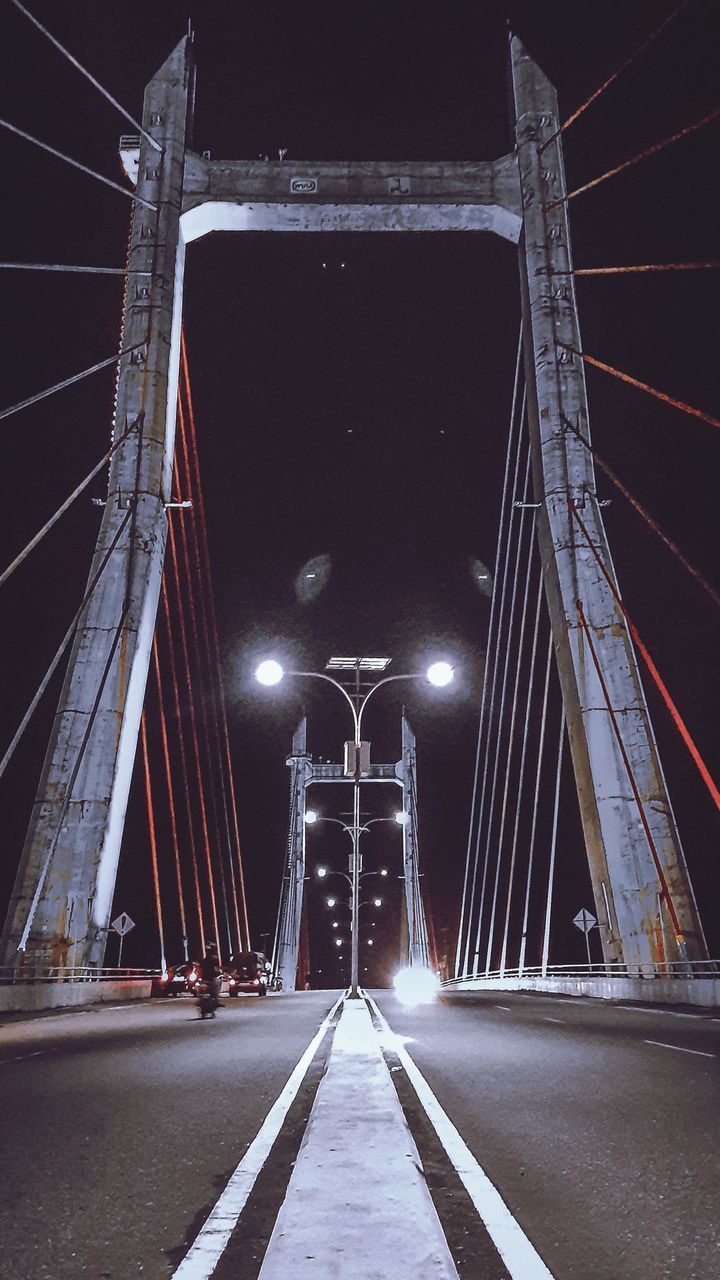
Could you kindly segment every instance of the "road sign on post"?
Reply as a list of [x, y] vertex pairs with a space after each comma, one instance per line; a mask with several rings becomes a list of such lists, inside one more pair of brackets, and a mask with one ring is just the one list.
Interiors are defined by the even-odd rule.
[[121, 968], [121, 962], [124, 936], [130, 932], [135, 927], [135, 923], [127, 912], [121, 912], [119, 916], [112, 922], [111, 927], [119, 936], [118, 968]]
[[589, 910], [582, 908], [572, 921], [575, 925], [585, 936], [588, 966], [591, 966], [591, 960], [589, 942], [589, 933], [597, 924], [597, 920]]

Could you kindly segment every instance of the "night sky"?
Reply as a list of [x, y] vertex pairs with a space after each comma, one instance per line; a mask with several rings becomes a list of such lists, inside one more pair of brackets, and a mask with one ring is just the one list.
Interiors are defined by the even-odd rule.
[[[386, 653], [395, 672], [415, 670], [434, 655], [452, 658], [459, 678], [449, 694], [401, 686], [418, 739], [422, 866], [440, 948], [454, 945], [464, 864], [489, 603], [471, 576], [472, 559], [493, 565], [519, 315], [516, 251], [491, 235], [215, 235], [190, 246], [186, 275], [185, 316], [254, 944], [273, 932], [287, 831], [287, 754], [301, 707], [308, 708], [312, 753], [337, 760], [349, 728], [330, 692], [296, 684], [260, 694], [251, 677], [257, 658], [272, 652], [294, 667], [321, 670], [331, 653]], [[193, 20], [198, 65], [194, 149], [222, 158], [345, 159], [493, 159], [512, 150], [507, 49], [508, 21], [556, 85], [566, 115], [672, 10], [672, 0], [614, 5], [573, 0], [503, 3], [170, 3], [31, 2], [30, 8], [136, 116], [144, 86]], [[585, 351], [717, 416], [716, 271], [578, 280]], [[590, 370], [588, 380], [594, 444], [699, 569], [716, 577], [718, 430]], [[576, 266], [717, 259], [716, 122], [570, 205]], [[625, 503], [601, 478], [610, 544], [626, 603], [712, 771], [718, 761], [717, 624], [714, 607]], [[572, 188], [711, 111], [717, 105], [718, 5], [693, 0], [674, 24], [566, 136], [567, 177]], [[3, 132], [2, 260], [123, 266], [131, 202]], [[13, 403], [117, 351], [122, 279], [5, 272], [2, 405]], [[1, 508], [3, 563], [9, 561], [108, 447], [114, 374], [110, 369], [2, 423], [6, 454]], [[100, 516], [85, 495], [3, 591], [1, 728], [4, 751], [83, 593]], [[2, 116], [120, 182], [116, 139], [132, 129], [9, 4], [0, 18]], [[712, 954], [720, 948], [718, 816], [662, 705], [645, 680], [666, 775]], [[12, 885], [58, 694], [48, 694], [0, 786], [2, 830], [1, 908]], [[564, 779], [552, 960], [583, 960], [584, 941], [570, 922], [577, 909], [592, 904], [569, 768]], [[157, 962], [140, 778], [134, 783], [115, 905], [139, 920], [124, 953], [129, 963]], [[391, 685], [367, 715], [375, 761], [398, 758], [400, 697]], [[383, 980], [398, 950], [396, 883], [375, 929], [385, 959], [369, 977]], [[329, 980], [330, 924], [311, 883], [311, 962]], [[368, 862], [399, 872], [399, 833], [378, 825], [367, 843]], [[327, 555], [329, 581], [314, 601], [300, 602], [293, 584], [305, 562]], [[325, 832], [311, 832], [312, 851], [342, 867], [346, 850]], [[348, 809], [342, 791], [328, 788], [311, 798], [327, 814]], [[393, 813], [396, 792], [377, 788], [367, 812]], [[172, 960], [180, 945], [170, 924]]]

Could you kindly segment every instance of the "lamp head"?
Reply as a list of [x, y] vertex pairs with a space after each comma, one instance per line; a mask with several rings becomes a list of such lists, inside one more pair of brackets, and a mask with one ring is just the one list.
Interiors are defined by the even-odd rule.
[[256, 679], [262, 684], [266, 686], [271, 686], [280, 682], [284, 675], [284, 670], [280, 663], [273, 659], [267, 659], [260, 663], [255, 672]]
[[327, 897], [326, 902], [328, 907], [333, 908], [336, 904], [336, 897]]
[[405, 810], [395, 811], [394, 818], [395, 822], [401, 825], [405, 825], [409, 820], [409, 814]]
[[382, 899], [379, 897], [375, 897], [373, 901], [374, 906], [378, 908], [382, 906]]
[[439, 661], [432, 664], [428, 669], [426, 676], [429, 682], [436, 687], [443, 687], [451, 683], [454, 678], [454, 669], [447, 661]]
[[306, 811], [305, 815], [304, 820], [306, 824], [311, 825], [317, 822], [319, 816], [317, 812], [311, 809]]
[[328, 869], [324, 866], [320, 866], [316, 868], [316, 873], [319, 879], [323, 879], [327, 877], [328, 873]]

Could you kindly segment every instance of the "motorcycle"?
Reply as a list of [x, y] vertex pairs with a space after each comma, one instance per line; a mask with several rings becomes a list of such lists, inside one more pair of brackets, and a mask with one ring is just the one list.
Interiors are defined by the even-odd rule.
[[220, 1004], [208, 983], [202, 982], [197, 989], [197, 997], [199, 1014], [202, 1019], [215, 1017], [215, 1012]]

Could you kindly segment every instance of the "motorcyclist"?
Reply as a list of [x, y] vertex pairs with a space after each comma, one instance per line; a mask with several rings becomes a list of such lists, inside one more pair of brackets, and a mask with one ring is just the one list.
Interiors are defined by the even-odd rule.
[[220, 1006], [220, 998], [223, 972], [219, 964], [216, 943], [209, 942], [204, 956], [200, 964], [201, 977], [203, 983], [217, 1005]]

